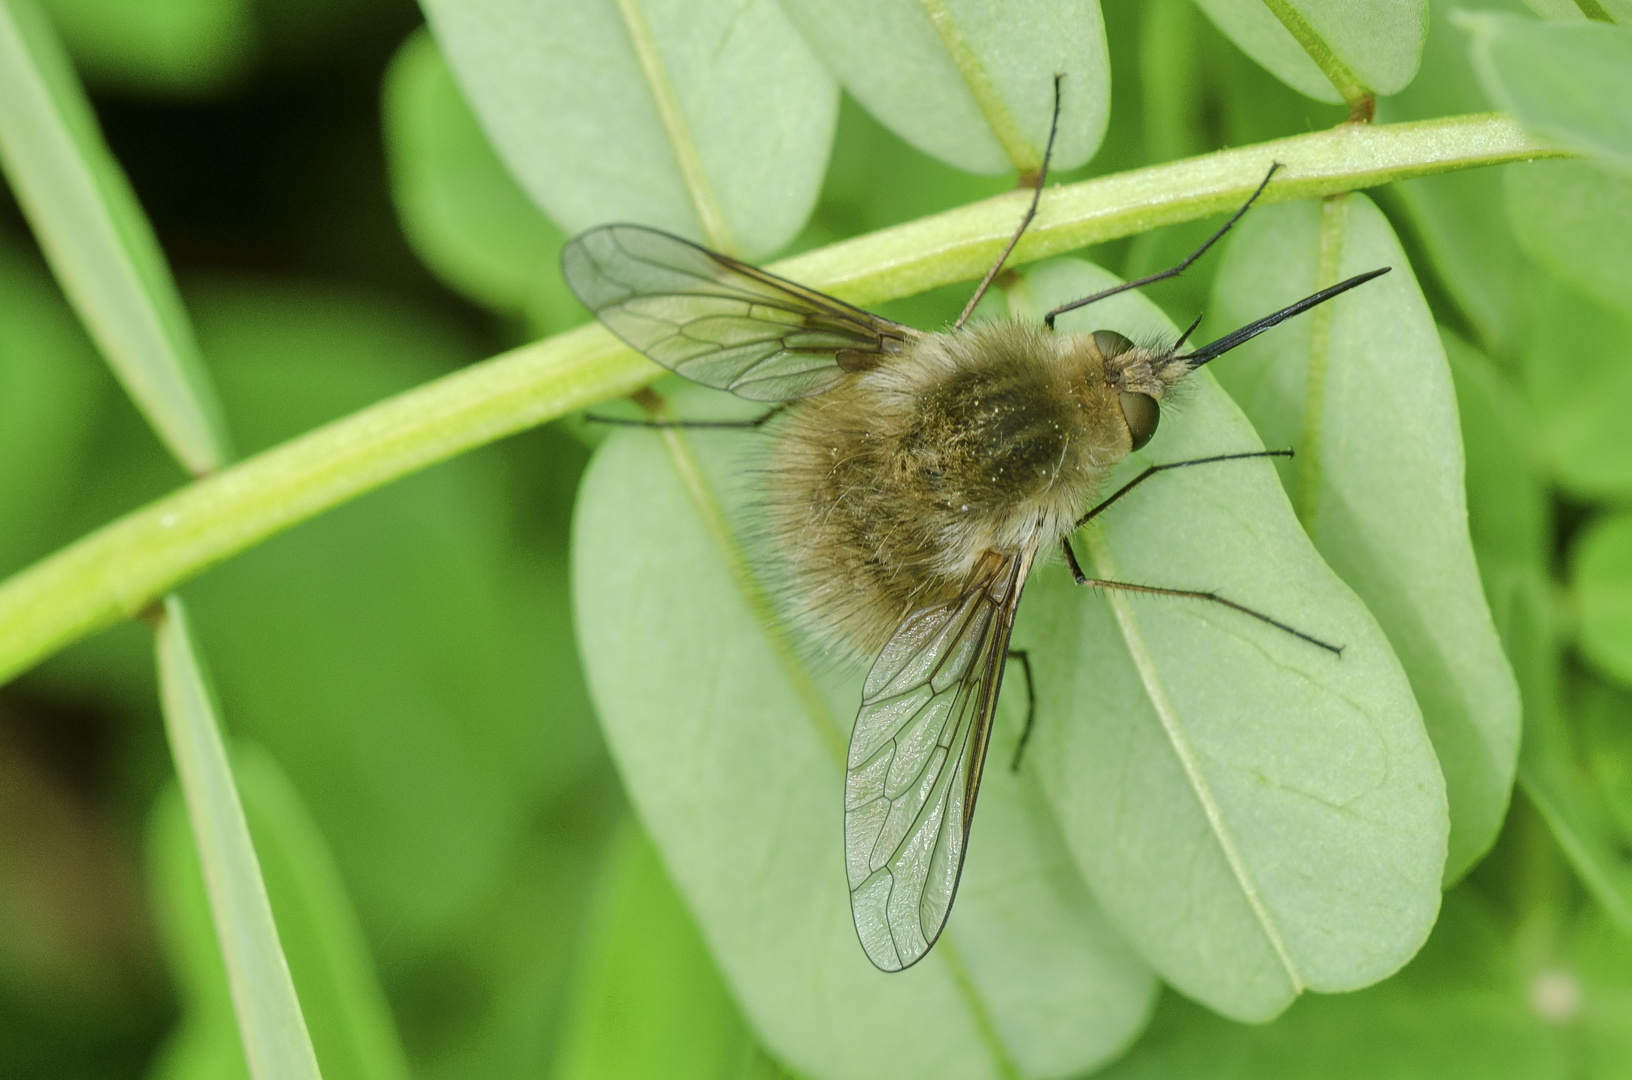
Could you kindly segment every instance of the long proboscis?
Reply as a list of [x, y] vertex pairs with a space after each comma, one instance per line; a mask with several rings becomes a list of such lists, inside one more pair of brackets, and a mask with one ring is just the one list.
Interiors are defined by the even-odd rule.
[[1188, 354], [1174, 359], [1187, 362], [1192, 370], [1229, 351], [1284, 321], [1321, 304], [1359, 285], [1389, 272], [1392, 267], [1383, 267], [1345, 280], [1309, 296], [1289, 306], [1247, 325]]

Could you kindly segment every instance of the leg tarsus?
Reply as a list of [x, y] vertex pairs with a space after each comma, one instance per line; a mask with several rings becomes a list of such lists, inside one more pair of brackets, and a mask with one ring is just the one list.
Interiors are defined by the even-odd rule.
[[1044, 319], [1046, 325], [1053, 330], [1056, 317], [1060, 315], [1116, 294], [1179, 275], [1193, 263], [1230, 230], [1255, 202], [1277, 170], [1283, 166], [1277, 162], [1272, 164], [1267, 174], [1249, 198], [1222, 227], [1180, 263], [1174, 267], [1113, 287], [1061, 306], [1049, 312]]
[[1009, 649], [1007, 657], [1019, 660], [1024, 671], [1027, 684], [1027, 712], [1021, 735], [1017, 743], [1010, 765], [1011, 772], [1018, 772], [1025, 749], [1032, 734], [1036, 708], [1034, 679], [1028, 651], [1019, 649]]
[[1293, 627], [1270, 616], [1212, 592], [1166, 588], [1082, 576], [1071, 555], [1076, 583], [1089, 588], [1112, 589], [1130, 592], [1198, 600], [1215, 603], [1253, 618], [1340, 657], [1344, 647], [1331, 644]]
[[1247, 459], [1277, 457], [1291, 458], [1295, 455], [1291, 449], [1232, 453], [1149, 466], [1132, 480], [1095, 506], [1076, 522], [1076, 528], [1080, 528], [1144, 481], [1157, 474], [1175, 469], [1198, 465]]
[[967, 321], [1010, 255], [1035, 216], [1045, 184], [1059, 119], [1061, 100], [1060, 85], [1063, 75], [1056, 73], [1054, 81], [1055, 101], [1050, 131], [1042, 164], [1037, 177], [1030, 205], [1018, 228], [992, 267], [981, 281], [952, 328], [961, 329]]
[[760, 427], [787, 408], [787, 403], [780, 403], [756, 418], [740, 420], [664, 420], [611, 417], [587, 414], [582, 418], [587, 422], [653, 429], [752, 429]]

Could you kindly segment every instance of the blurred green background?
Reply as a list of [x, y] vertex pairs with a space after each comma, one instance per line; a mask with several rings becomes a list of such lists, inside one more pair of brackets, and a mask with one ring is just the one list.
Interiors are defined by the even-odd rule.
[[[574, 494], [594, 433], [563, 421], [439, 466], [283, 534], [187, 584], [186, 595], [240, 756], [240, 780], [295, 974], [328, 1076], [771, 1076], [777, 1068], [759, 1051], [625, 806], [582, 685], [569, 617], [565, 545]], [[91, 93], [99, 119], [173, 265], [240, 453], [251, 453], [487, 355], [582, 321], [554, 268], [561, 237], [500, 169], [409, 0], [53, 0], [45, 5]], [[1498, 848], [1447, 903], [1446, 926], [1391, 992], [1347, 1015], [1322, 1001], [1248, 1035], [1170, 995], [1128, 1069], [1187, 1071], [1232, 1046], [1240, 1062], [1326, 1060], [1364, 1009], [1411, 1011], [1423, 997], [1481, 989], [1483, 1007], [1519, 1026], [1554, 1023], [1539, 975], [1564, 969], [1604, 1010], [1579, 1021], [1592, 1074], [1632, 1068], [1587, 1027], [1632, 1021], [1632, 971], [1555, 838], [1571, 822], [1609, 875], [1623, 874], [1632, 844], [1632, 453], [1632, 187], [1600, 165], [1563, 162], [1418, 180], [1374, 193], [1408, 247], [1451, 350], [1467, 447], [1471, 527], [1492, 605], [1524, 689], [1528, 738], [1543, 737], [1563, 808], [1517, 798]], [[199, 1077], [243, 1074], [158, 713], [147, 628], [128, 624], [71, 648], [0, 691], [0, 1076]], [[66, 304], [9, 193], [0, 195], [0, 576], [186, 481], [117, 385]], [[1301, 98], [1245, 57], [1187, 3], [1107, 0], [1114, 105], [1105, 145], [1072, 179], [1332, 126], [1346, 110]], [[967, 176], [910, 149], [846, 97], [818, 210], [790, 251], [812, 247], [1005, 191], [1013, 179]], [[1466, 66], [1464, 42], [1437, 7], [1421, 76], [1379, 114], [1401, 120], [1487, 108]], [[1217, 225], [1198, 222], [1106, 245], [1087, 256], [1129, 277], [1170, 265]], [[1216, 258], [1149, 292], [1182, 326], [1204, 307]], [[968, 292], [961, 286], [889, 304], [883, 313], [926, 328], [951, 320]], [[1493, 1049], [1504, 1070], [1552, 1076], [1573, 1051], [1533, 1061]]]

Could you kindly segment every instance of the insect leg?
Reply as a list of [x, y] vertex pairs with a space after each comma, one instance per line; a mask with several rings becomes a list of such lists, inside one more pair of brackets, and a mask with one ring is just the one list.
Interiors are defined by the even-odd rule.
[[1050, 131], [1042, 164], [1037, 177], [1031, 203], [1018, 228], [997, 260], [982, 280], [955, 323], [953, 329], [957, 330], [963, 327], [1001, 269], [1004, 263], [1035, 216], [1044, 186], [1057, 130], [1061, 102], [1060, 85], [1063, 75], [1056, 74], [1054, 83], [1055, 99]]
[[1105, 510], [1139, 484], [1153, 476], [1166, 471], [1189, 466], [1247, 459], [1277, 457], [1291, 458], [1295, 453], [1290, 449], [1281, 450], [1234, 453], [1149, 466], [1137, 476], [1091, 509], [1077, 521], [1075, 527], [1080, 528]]
[[1246, 202], [1221, 228], [1179, 264], [1169, 269], [1127, 282], [1055, 308], [1045, 316], [1044, 323], [1052, 330], [1057, 316], [1119, 293], [1179, 275], [1192, 264], [1226, 233], [1247, 211], [1262, 192], [1275, 172], [1283, 166], [1277, 162], [1272, 164], [1267, 174]]
[[1215, 603], [1251, 617], [1340, 657], [1344, 647], [1333, 645], [1299, 630], [1270, 616], [1211, 592], [1166, 588], [1087, 577], [1081, 569], [1068, 537], [1062, 539], [1062, 545], [1069, 568], [1076, 584], [1087, 587], [1200, 600]]
[[609, 417], [587, 414], [582, 418], [587, 422], [619, 426], [664, 429], [757, 429], [787, 408], [787, 403], [780, 403], [757, 417], [743, 420], [662, 420]]
[[1008, 658], [1018, 660], [1023, 668], [1027, 684], [1027, 712], [1021, 735], [1017, 743], [1010, 767], [1012, 772], [1018, 772], [1024, 751], [1031, 737], [1035, 715], [1035, 690], [1033, 673], [1029, 658], [1029, 654], [1026, 650], [1010, 648], [1007, 653]]

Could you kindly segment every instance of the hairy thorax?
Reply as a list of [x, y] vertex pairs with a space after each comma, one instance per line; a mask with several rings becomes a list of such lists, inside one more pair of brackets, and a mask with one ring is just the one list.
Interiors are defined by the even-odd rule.
[[1098, 352], [1087, 335], [1057, 335], [1043, 328], [1004, 323], [924, 338], [900, 356], [790, 410], [773, 467], [769, 497], [782, 555], [795, 577], [793, 593], [824, 628], [864, 651], [879, 648], [909, 611], [957, 595], [975, 562], [988, 550], [1009, 554], [1056, 543], [1083, 513], [1107, 471], [1129, 451], [1128, 435]]

